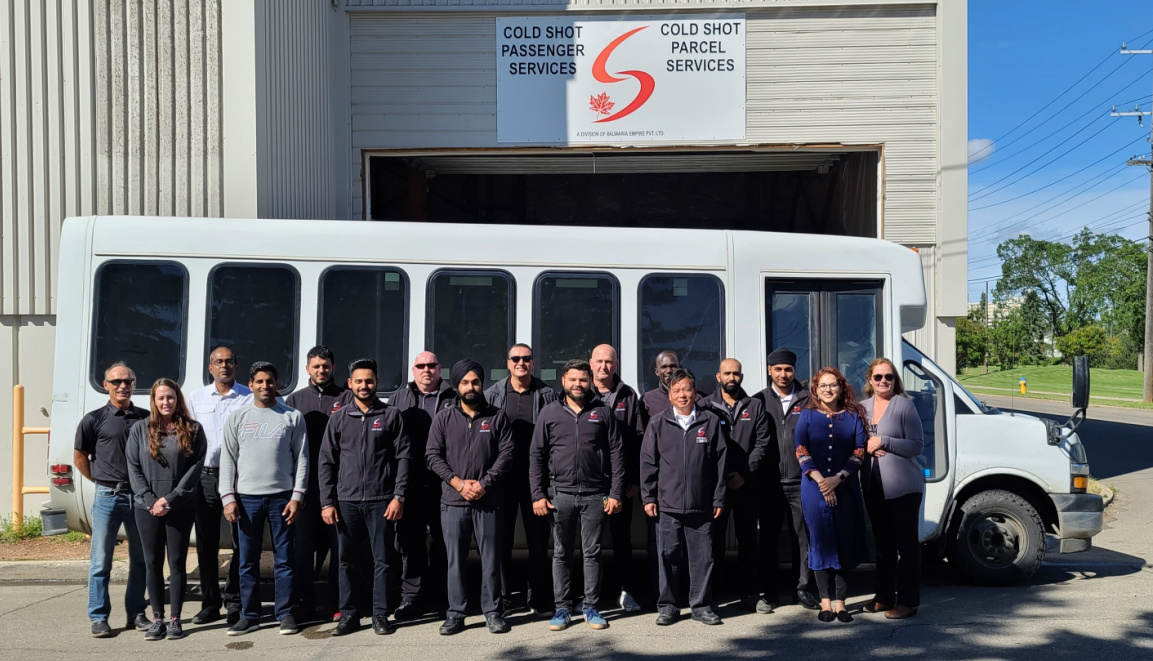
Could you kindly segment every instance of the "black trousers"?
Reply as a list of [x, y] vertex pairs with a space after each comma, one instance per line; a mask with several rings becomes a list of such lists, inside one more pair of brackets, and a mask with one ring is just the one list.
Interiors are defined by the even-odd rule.
[[766, 568], [765, 593], [771, 602], [779, 594], [778, 577], [780, 533], [783, 523], [787, 522], [791, 545], [791, 556], [792, 575], [796, 577], [796, 590], [812, 592], [815, 588], [812, 573], [808, 566], [808, 535], [801, 505], [801, 488], [799, 484], [764, 484], [763, 512], [760, 543]]
[[363, 502], [339, 501], [338, 508], [340, 519], [338, 525], [340, 569], [339, 573], [340, 595], [339, 607], [342, 616], [359, 617], [358, 605], [364, 601], [359, 595], [368, 585], [358, 578], [369, 573], [360, 567], [366, 546], [370, 551], [373, 565], [371, 588], [372, 594], [372, 615], [386, 617], [393, 609], [391, 587], [399, 582], [399, 558], [395, 548], [395, 524], [383, 517], [391, 500]]
[[296, 523], [295, 544], [295, 555], [296, 581], [294, 585], [297, 593], [293, 601], [301, 610], [300, 617], [306, 617], [314, 611], [317, 603], [316, 594], [316, 576], [322, 568], [326, 558], [329, 558], [328, 585], [329, 589], [328, 603], [334, 609], [338, 607], [339, 562], [338, 557], [338, 534], [335, 526], [326, 525], [321, 516], [321, 509], [319, 498], [314, 494], [306, 494], [302, 515]]
[[397, 543], [402, 562], [401, 583], [401, 602], [419, 603], [438, 611], [445, 610], [446, 594], [447, 555], [441, 521], [440, 502], [441, 490], [439, 486], [421, 486], [408, 489], [404, 515], [397, 523]]
[[440, 510], [447, 554], [448, 571], [447, 575], [448, 617], [464, 619], [467, 607], [467, 582], [466, 567], [471, 543], [475, 540], [481, 561], [481, 607], [484, 614], [499, 613], [501, 609], [501, 545], [504, 517], [500, 507], [484, 508], [473, 506], [452, 506], [441, 504]]
[[848, 590], [848, 571], [841, 569], [828, 569], [826, 570], [819, 570], [814, 572], [819, 595], [821, 599], [830, 599], [836, 601], [845, 601]]
[[237, 523], [230, 523], [232, 546], [232, 554], [223, 591], [219, 583], [219, 553], [223, 508], [219, 495], [217, 469], [207, 469], [202, 473], [195, 513], [195, 526], [202, 608], [219, 609], [223, 606], [230, 613], [237, 613], [241, 610], [239, 573], [240, 555], [238, 547], [239, 531]]
[[[552, 611], [553, 597], [551, 565], [548, 553], [550, 529], [549, 518], [534, 515], [531, 496], [526, 483], [517, 485], [506, 492], [505, 501], [501, 509], [503, 518], [501, 553], [501, 592], [506, 602], [514, 592], [525, 591], [527, 605], [541, 612]], [[513, 567], [512, 552], [515, 539], [515, 526], [518, 512], [523, 524], [528, 552], [528, 575], [526, 576]]]
[[680, 613], [676, 593], [680, 576], [688, 573], [688, 601], [693, 613], [698, 614], [709, 609], [712, 597], [713, 547], [712, 535], [713, 513], [672, 514], [661, 511], [657, 518], [657, 545], [660, 554], [658, 612], [672, 614]]
[[876, 550], [876, 581], [877, 585], [875, 601], [886, 605], [897, 604], [913, 608], [920, 606], [920, 579], [922, 563], [919, 535], [920, 510], [922, 493], [913, 493], [886, 500], [878, 487], [869, 491], [865, 499], [872, 527]]
[[[724, 509], [721, 517], [713, 521], [713, 555], [715, 564], [713, 574], [713, 594], [719, 596], [724, 594], [730, 582], [740, 598], [758, 597], [766, 587], [766, 577], [771, 570], [775, 574], [775, 567], [761, 567], [764, 561], [760, 554], [760, 534], [757, 527], [763, 511], [758, 496], [760, 492], [752, 482], [747, 482], [742, 488], [731, 492], [729, 506]], [[726, 581], [725, 566], [727, 536], [730, 519], [733, 523], [737, 541], [739, 573], [732, 581]], [[765, 590], [767, 601], [775, 602], [777, 593]]]
[[162, 617], [165, 591], [163, 571], [166, 550], [170, 574], [170, 595], [171, 617], [182, 618], [182, 608], [187, 587], [186, 560], [195, 519], [195, 507], [186, 507], [182, 509], [171, 510], [166, 515], [158, 517], [138, 508], [133, 511], [139, 532], [146, 568], [146, 581], [149, 601], [156, 616]]
[[608, 517], [610, 534], [612, 542], [611, 572], [613, 583], [619, 590], [628, 592], [636, 596], [647, 591], [656, 594], [658, 583], [658, 555], [656, 551], [655, 530], [655, 519], [645, 516], [642, 509], [640, 514], [646, 521], [646, 565], [643, 572], [637, 573], [634, 562], [632, 528], [634, 512], [639, 506], [639, 499], [634, 497], [623, 500], [621, 511]]

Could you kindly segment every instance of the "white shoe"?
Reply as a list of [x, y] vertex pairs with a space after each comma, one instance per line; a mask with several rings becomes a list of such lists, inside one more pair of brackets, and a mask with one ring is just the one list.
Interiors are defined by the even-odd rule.
[[626, 612], [638, 612], [642, 610], [642, 608], [631, 594], [626, 591], [622, 591], [619, 598], [618, 602], [621, 608]]

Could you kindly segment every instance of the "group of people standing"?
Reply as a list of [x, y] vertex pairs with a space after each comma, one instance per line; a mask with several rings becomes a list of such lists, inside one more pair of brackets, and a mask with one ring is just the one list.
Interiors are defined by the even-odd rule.
[[[785, 522], [792, 536], [796, 601], [826, 621], [852, 621], [845, 604], [849, 573], [861, 559], [867, 505], [877, 548], [877, 593], [865, 609], [894, 619], [915, 616], [919, 602], [919, 511], [924, 479], [916, 460], [923, 448], [920, 420], [891, 361], [880, 357], [869, 367], [862, 403], [836, 368], [822, 368], [806, 387], [795, 378], [796, 355], [784, 348], [771, 352], [768, 362], [769, 387], [753, 396], [744, 391], [742, 365], [731, 357], [720, 362], [715, 393], [698, 394], [695, 377], [670, 350], [655, 358], [659, 386], [641, 395], [619, 379], [617, 352], [609, 345], [596, 346], [589, 360], [569, 360], [560, 372], [560, 393], [534, 375], [532, 347], [518, 343], [507, 352], [508, 375], [486, 388], [484, 366], [467, 358], [451, 366], [447, 383], [437, 357], [426, 350], [414, 358], [411, 381], [385, 403], [377, 397], [377, 362], [367, 358], [351, 361], [347, 386], [335, 384], [333, 352], [318, 345], [307, 354], [308, 384], [282, 400], [278, 396], [279, 374], [270, 362], [253, 363], [247, 387], [236, 382], [236, 357], [227, 346], [213, 349], [207, 365], [214, 382], [184, 397], [175, 381], [161, 378], [151, 386], [148, 411], [131, 404], [136, 378], [128, 365], [115, 363], [103, 375], [110, 403], [84, 416], [76, 433], [75, 464], [96, 486], [88, 609], [94, 637], [110, 636], [108, 578], [116, 536], [123, 523], [131, 558], [125, 601], [129, 623], [151, 640], [181, 638], [189, 534], [196, 528], [202, 602], [193, 624], [217, 621], [225, 608], [229, 635], [242, 635], [260, 626], [259, 570], [265, 524], [270, 529], [274, 559], [275, 613], [281, 634], [298, 633], [297, 618], [312, 619], [321, 600], [335, 606], [335, 636], [353, 634], [367, 617], [375, 634], [392, 634], [395, 622], [437, 613], [442, 636], [463, 631], [467, 602], [466, 562], [474, 541], [481, 560], [480, 608], [490, 633], [508, 632], [507, 615], [521, 608], [549, 618], [549, 630], [567, 629], [578, 614], [593, 630], [609, 627], [599, 609], [606, 565], [612, 574], [622, 611], [641, 611], [637, 596], [652, 593], [660, 626], [676, 623], [686, 601], [694, 621], [721, 625], [714, 598], [724, 589], [723, 560], [730, 518], [737, 538], [739, 604], [746, 610], [770, 614], [778, 604], [778, 538]], [[637, 499], [648, 521], [647, 568], [635, 570], [631, 519]], [[222, 591], [219, 579], [219, 543], [223, 524], [232, 528], [233, 552]], [[527, 572], [511, 560], [518, 514], [528, 549]], [[317, 599], [315, 577], [328, 557], [329, 598]], [[582, 553], [583, 591], [573, 585], [573, 550]], [[170, 569], [170, 617], [164, 618], [164, 556]], [[601, 537], [605, 526], [613, 543], [611, 562], [602, 562]]]

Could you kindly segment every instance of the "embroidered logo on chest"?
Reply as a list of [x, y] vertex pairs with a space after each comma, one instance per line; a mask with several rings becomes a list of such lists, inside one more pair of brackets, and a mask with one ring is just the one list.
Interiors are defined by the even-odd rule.
[[373, 431], [380, 431], [383, 427], [382, 420], [378, 418], [373, 423], [371, 427]]
[[698, 438], [703, 438], [707, 435], [706, 429], [703, 427], [698, 430], [697, 435]]
[[339, 402], [334, 402], [332, 407], [332, 411], [335, 412], [341, 409], [341, 403]]
[[746, 411], [743, 411], [740, 417], [741, 420], [746, 420], [750, 419], [750, 413], [748, 410], [744, 410]]
[[802, 405], [798, 404], [794, 406], [792, 410], [792, 414], [799, 414], [801, 410], [801, 406]]
[[490, 432], [490, 423], [487, 419], [480, 422], [479, 432], [486, 433]]
[[598, 412], [592, 411], [589, 416], [589, 420], [594, 422], [599, 420]]
[[615, 407], [616, 412], [617, 411], [625, 411], [626, 409], [624, 402], [618, 402]]

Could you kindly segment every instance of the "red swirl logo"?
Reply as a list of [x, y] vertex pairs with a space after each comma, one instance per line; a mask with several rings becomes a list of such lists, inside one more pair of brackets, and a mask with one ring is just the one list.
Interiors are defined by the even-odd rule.
[[615, 104], [609, 101], [606, 93], [591, 97], [591, 109], [604, 116], [593, 123], [609, 122], [628, 116], [644, 105], [653, 94], [655, 87], [655, 80], [649, 73], [637, 70], [627, 70], [609, 74], [606, 68], [608, 61], [614, 50], [629, 38], [647, 27], [643, 26], [625, 33], [614, 40], [599, 53], [592, 66], [593, 77], [599, 82], [609, 84], [626, 81], [630, 78], [620, 76], [628, 76], [638, 81], [640, 89], [636, 97], [623, 108], [615, 113], [609, 114]]

